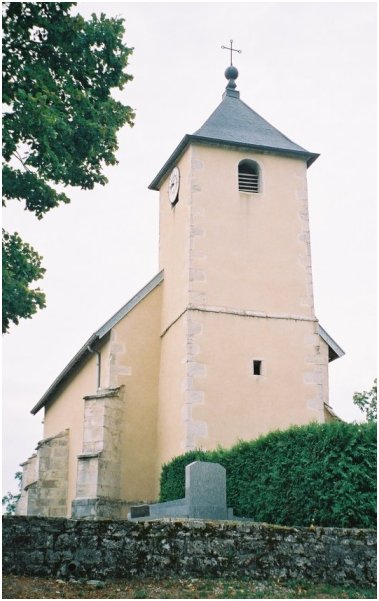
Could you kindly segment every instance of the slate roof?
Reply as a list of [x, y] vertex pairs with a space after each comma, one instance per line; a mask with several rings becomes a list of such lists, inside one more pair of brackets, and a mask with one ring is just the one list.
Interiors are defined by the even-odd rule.
[[306, 160], [308, 167], [316, 160], [319, 155], [308, 151], [289, 139], [241, 100], [238, 91], [226, 89], [220, 104], [200, 128], [193, 134], [186, 134], [160, 171], [150, 184], [148, 189], [159, 190], [163, 180], [191, 142], [195, 142], [213, 145], [229, 145], [235, 147], [242, 147], [287, 156], [298, 157]]

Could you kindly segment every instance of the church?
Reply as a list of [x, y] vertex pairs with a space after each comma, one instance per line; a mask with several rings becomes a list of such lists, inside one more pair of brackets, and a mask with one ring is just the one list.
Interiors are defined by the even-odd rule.
[[130, 505], [158, 500], [161, 465], [191, 449], [229, 448], [240, 440], [251, 440], [276, 429], [337, 419], [328, 401], [328, 364], [345, 353], [319, 323], [314, 310], [307, 190], [307, 170], [318, 157], [287, 138], [241, 100], [236, 81], [239, 71], [231, 64], [225, 71], [227, 83], [221, 102], [196, 133], [186, 134], [148, 187], [160, 193], [159, 273], [100, 328], [93, 333], [32, 409], [33, 415], [44, 410], [44, 434], [33, 455], [23, 463], [22, 493], [16, 511], [20, 515], [58, 516], [80, 518], [126, 518]]

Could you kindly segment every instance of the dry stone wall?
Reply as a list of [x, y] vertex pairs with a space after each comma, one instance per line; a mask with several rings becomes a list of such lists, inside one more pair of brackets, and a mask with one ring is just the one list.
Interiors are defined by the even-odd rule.
[[372, 530], [322, 528], [289, 528], [249, 522], [186, 520], [169, 519], [136, 523], [128, 521], [90, 520], [69, 520], [61, 518], [45, 518], [18, 516], [8, 516], [3, 518], [3, 573], [83, 579], [104, 579], [139, 576], [144, 577], [193, 576], [250, 577], [256, 579], [294, 579], [334, 583], [374, 583], [376, 579], [376, 532]]

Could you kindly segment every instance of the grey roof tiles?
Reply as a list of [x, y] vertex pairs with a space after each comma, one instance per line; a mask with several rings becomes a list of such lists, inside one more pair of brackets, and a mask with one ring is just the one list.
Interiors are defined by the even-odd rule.
[[163, 180], [170, 169], [180, 157], [190, 142], [196, 142], [206, 144], [219, 144], [250, 148], [263, 152], [299, 157], [306, 161], [309, 167], [319, 155], [308, 151], [292, 141], [269, 123], [240, 99], [238, 91], [226, 89], [221, 102], [212, 114], [194, 134], [185, 136], [149, 186], [150, 189], [158, 190]]
[[196, 131], [194, 135], [208, 138], [219, 139], [244, 145], [250, 145], [260, 147], [274, 148], [278, 150], [285, 150], [310, 154], [306, 150], [290, 140], [259, 115], [241, 100], [227, 93], [217, 108], [202, 126]]

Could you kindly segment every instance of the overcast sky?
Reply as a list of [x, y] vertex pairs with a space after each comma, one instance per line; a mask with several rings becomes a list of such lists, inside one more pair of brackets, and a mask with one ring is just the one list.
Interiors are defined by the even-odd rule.
[[110, 184], [90, 191], [70, 190], [71, 204], [54, 209], [40, 222], [15, 202], [2, 213], [5, 228], [16, 231], [42, 255], [47, 272], [41, 285], [47, 296], [47, 308], [30, 320], [25, 320], [3, 337], [3, 490], [14, 489], [13, 476], [41, 439], [43, 411], [32, 417], [30, 410], [90, 335], [158, 272], [158, 194], [146, 188], [184, 135], [198, 129], [219, 104], [226, 82], [223, 72], [229, 63], [229, 54], [220, 48], [233, 38], [235, 47], [243, 50], [233, 61], [239, 70], [238, 87], [241, 99], [296, 143], [321, 155], [308, 171], [309, 205], [316, 314], [322, 325], [347, 354], [330, 365], [330, 402], [337, 414], [349, 422], [362, 416], [352, 403], [353, 392], [371, 388], [376, 368], [376, 3], [235, 3], [79, 3], [77, 9], [86, 18], [93, 12], [125, 17], [126, 23], [125, 43], [135, 48], [128, 70], [135, 78], [118, 97], [136, 110], [135, 128], [125, 127], [119, 134], [118, 166], [105, 170]]

